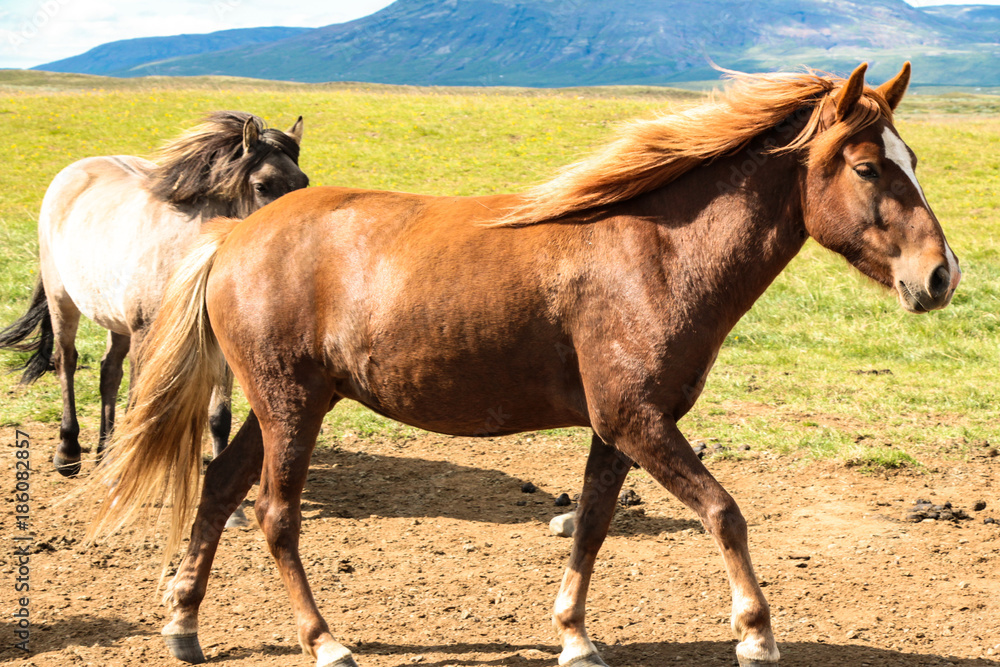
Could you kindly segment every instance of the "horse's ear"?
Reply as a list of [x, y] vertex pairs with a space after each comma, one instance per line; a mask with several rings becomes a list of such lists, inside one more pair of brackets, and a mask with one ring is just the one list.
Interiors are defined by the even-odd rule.
[[911, 63], [908, 61], [904, 63], [900, 73], [890, 80], [878, 87], [877, 92], [883, 96], [891, 109], [895, 110], [903, 97], [905, 93], [910, 79], [911, 71]]
[[857, 68], [856, 68], [848, 80], [837, 94], [835, 98], [836, 108], [836, 119], [840, 121], [847, 117], [856, 103], [860, 100], [864, 87], [864, 78], [867, 67], [867, 63], [863, 63]]
[[303, 133], [303, 117], [299, 116], [297, 120], [291, 128], [286, 132], [297, 144], [301, 144]]
[[243, 145], [244, 153], [247, 153], [254, 149], [260, 140], [260, 129], [256, 122], [255, 118], [251, 116], [245, 121], [243, 129]]

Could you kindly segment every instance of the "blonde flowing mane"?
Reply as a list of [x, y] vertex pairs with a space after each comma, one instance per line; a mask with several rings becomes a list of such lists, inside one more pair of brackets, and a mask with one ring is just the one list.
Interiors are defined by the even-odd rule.
[[550, 221], [575, 213], [624, 201], [666, 185], [700, 165], [738, 151], [756, 136], [775, 127], [800, 108], [810, 113], [802, 130], [790, 143], [775, 150], [780, 153], [806, 149], [810, 166], [821, 165], [829, 161], [847, 138], [882, 118], [892, 119], [892, 112], [884, 96], [868, 87], [848, 117], [821, 132], [821, 121], [827, 100], [847, 82], [842, 78], [811, 73], [753, 74], [729, 73], [731, 84], [725, 92], [698, 106], [650, 120], [633, 121], [622, 128], [614, 140], [594, 155], [565, 168], [553, 179], [524, 193], [522, 203], [497, 222], [496, 226], [521, 226]]

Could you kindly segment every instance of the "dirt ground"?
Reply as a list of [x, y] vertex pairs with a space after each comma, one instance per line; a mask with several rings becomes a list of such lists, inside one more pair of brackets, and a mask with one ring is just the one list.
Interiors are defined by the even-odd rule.
[[[529, 436], [478, 440], [429, 435], [411, 440], [339, 438], [334, 447], [317, 449], [304, 500], [302, 553], [317, 600], [336, 637], [352, 649], [362, 667], [512, 665], [555, 666], [559, 650], [549, 614], [571, 543], [549, 533], [547, 523], [566, 509], [553, 505], [559, 493], [577, 494], [587, 451], [571, 441]], [[742, 461], [705, 459], [708, 466], [739, 502], [750, 525], [751, 550], [771, 608], [784, 666], [1000, 665], [1000, 524], [984, 524], [985, 517], [1000, 519], [1000, 458], [975, 457], [966, 462], [922, 459], [931, 472], [873, 476], [835, 464], [751, 452]], [[80, 545], [90, 508], [54, 504], [75, 482], [61, 479], [48, 464], [55, 443], [52, 425], [32, 426], [34, 552], [30, 562], [30, 654], [13, 648], [15, 599], [14, 524], [13, 428], [3, 429], [5, 511], [2, 517], [0, 662], [22, 665], [175, 666], [159, 635], [166, 617], [157, 592], [160, 552], [129, 535], [88, 549]], [[589, 603], [589, 632], [611, 667], [734, 665], [734, 642], [729, 629], [729, 590], [718, 551], [696, 518], [638, 469], [625, 483], [643, 499], [639, 506], [620, 509], [599, 560]], [[311, 666], [297, 644], [288, 599], [258, 528], [226, 530], [201, 612], [201, 641], [209, 662], [236, 667], [255, 665]], [[903, 522], [905, 511], [918, 499], [951, 503], [972, 515], [970, 521]], [[536, 494], [521, 493], [526, 480], [538, 486]]]

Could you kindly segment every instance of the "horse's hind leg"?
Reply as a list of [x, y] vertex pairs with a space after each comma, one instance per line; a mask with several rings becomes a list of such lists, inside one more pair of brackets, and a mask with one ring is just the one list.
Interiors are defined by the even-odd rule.
[[[209, 408], [209, 428], [213, 444], [213, 457], [218, 458], [227, 447], [232, 420], [231, 399], [233, 384], [233, 373], [227, 365], [223, 380], [214, 387]], [[237, 507], [226, 523], [226, 527], [243, 527], [249, 524], [241, 505]]]
[[210, 414], [209, 421], [209, 427], [213, 443], [213, 456], [218, 457], [227, 446], [232, 423], [231, 400], [233, 385], [233, 375], [231, 369], [227, 366], [223, 380], [213, 388], [209, 410]]
[[130, 336], [109, 331], [107, 348], [104, 356], [101, 361], [100, 368], [101, 418], [99, 440], [97, 452], [98, 456], [102, 454], [114, 428], [116, 406], [118, 393], [123, 376], [123, 363], [129, 351], [130, 345]]
[[301, 391], [282, 405], [275, 405], [272, 414], [279, 414], [282, 418], [261, 418], [265, 451], [265, 458], [255, 512], [290, 597], [298, 631], [299, 641], [304, 651], [316, 659], [316, 667], [357, 667], [350, 651], [334, 640], [317, 607], [309, 586], [299, 553], [299, 542], [301, 519], [300, 503], [311, 457], [325, 412], [329, 409], [331, 403], [316, 405], [316, 394], [301, 386], [295, 386]]
[[50, 289], [47, 283], [46, 292], [52, 323], [54, 341], [53, 362], [61, 387], [63, 407], [60, 429], [60, 443], [52, 461], [63, 476], [76, 476], [80, 471], [81, 448], [78, 440], [79, 430], [75, 406], [74, 376], [77, 364], [78, 355], [75, 346], [75, 340], [81, 315], [76, 306], [62, 288]]
[[559, 660], [560, 666], [593, 667], [606, 666], [587, 635], [585, 627], [585, 608], [586, 598], [598, 551], [606, 537], [615, 509], [620, 489], [632, 465], [632, 461], [594, 435], [586, 467], [584, 485], [576, 513], [576, 525], [572, 552], [554, 608], [553, 622], [560, 634], [563, 648]]
[[260, 424], [252, 411], [230, 445], [210, 463], [205, 476], [201, 498], [191, 533], [191, 538], [186, 555], [167, 590], [166, 599], [173, 612], [173, 618], [162, 631], [170, 650], [176, 658], [191, 663], [205, 662], [198, 640], [198, 611], [205, 594], [213, 560], [226, 520], [240, 503], [259, 476], [263, 457]]
[[707, 530], [715, 539], [725, 562], [732, 594], [732, 628], [741, 641], [736, 648], [740, 667], [760, 667], [778, 664], [779, 654], [771, 627], [769, 606], [757, 582], [749, 554], [746, 522], [734, 500], [704, 466], [673, 422], [665, 419], [651, 426], [650, 432], [618, 443], [621, 449], [641, 465], [649, 474], [698, 515]]

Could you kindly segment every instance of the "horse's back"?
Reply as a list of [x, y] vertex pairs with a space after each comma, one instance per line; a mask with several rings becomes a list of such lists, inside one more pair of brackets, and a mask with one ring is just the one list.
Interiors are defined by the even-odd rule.
[[[501, 433], [533, 428], [545, 411], [545, 423], [573, 424], [583, 421], [582, 394], [567, 402], [580, 382], [575, 364], [565, 363], [568, 340], [557, 313], [557, 287], [548, 282], [550, 240], [542, 227], [516, 229], [488, 227], [516, 202], [513, 197], [453, 198], [334, 188], [314, 188], [289, 194], [237, 225], [221, 248], [209, 281], [209, 313], [228, 357], [241, 357], [244, 364], [287, 363], [307, 358], [327, 371], [339, 395], [353, 398], [398, 419], [432, 430], [463, 433]], [[256, 351], [227, 342], [226, 338], [267, 342], [278, 346]], [[471, 391], [482, 384], [482, 373], [496, 373], [493, 391]], [[540, 355], [524, 354], [526, 346], [544, 350]]]
[[[106, 328], [128, 335], [141, 317], [137, 311], [154, 309], [166, 277], [164, 272], [175, 263], [181, 251], [198, 232], [197, 225], [184, 226], [182, 216], [152, 196], [144, 186], [153, 163], [133, 155], [85, 158], [64, 168], [51, 183], [44, 198], [39, 219], [39, 242], [43, 276], [47, 289], [67, 295], [80, 311]], [[135, 305], [137, 299], [144, 303], [140, 306]]]

